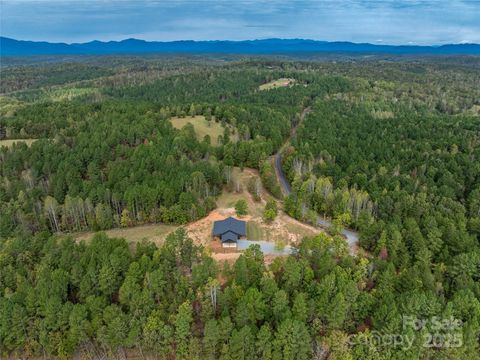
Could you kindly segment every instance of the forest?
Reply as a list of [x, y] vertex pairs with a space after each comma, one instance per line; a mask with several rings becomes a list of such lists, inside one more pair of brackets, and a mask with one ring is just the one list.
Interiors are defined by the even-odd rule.
[[[73, 58], [63, 62], [16, 63], [3, 66], [0, 105], [0, 137], [17, 143], [0, 148], [0, 357], [86, 358], [247, 359], [478, 359], [480, 344], [480, 60], [475, 57], [372, 59], [322, 59], [98, 56]], [[232, 167], [258, 169], [264, 187], [279, 200], [285, 213], [306, 223], [315, 223], [318, 216], [331, 219], [334, 225], [323, 234], [302, 239], [294, 254], [267, 263], [259, 247], [251, 246], [233, 263], [216, 263], [205, 248], [191, 240], [182, 226], [205, 216], [216, 207], [216, 200], [229, 182]], [[179, 225], [161, 247], [145, 241], [134, 245], [127, 239], [109, 237], [100, 231], [155, 223]], [[191, 123], [177, 130], [169, 120], [201, 115], [225, 129], [218, 139], [198, 138]], [[271, 160], [278, 150], [293, 193], [283, 198]], [[340, 233], [343, 228], [355, 229], [360, 235], [358, 252], [350, 254]], [[261, 90], [261, 85], [283, 78], [296, 80], [287, 86]], [[99, 231], [91, 241], [76, 241], [72, 234], [85, 230]], [[412, 317], [426, 323], [422, 327], [407, 326], [405, 320]], [[454, 319], [456, 326], [438, 326], [438, 322]]]

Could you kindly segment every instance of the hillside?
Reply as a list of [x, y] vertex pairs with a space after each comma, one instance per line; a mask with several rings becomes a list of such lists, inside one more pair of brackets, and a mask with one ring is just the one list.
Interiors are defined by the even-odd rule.
[[154, 53], [167, 53], [171, 54], [178, 53], [203, 54], [213, 53], [234, 54], [269, 54], [312, 53], [341, 53], [364, 54], [387, 54], [404, 55], [408, 54], [437, 55], [480, 55], [480, 44], [450, 44], [438, 46], [388, 45], [382, 45], [365, 43], [333, 42], [299, 39], [273, 39], [238, 41], [174, 41], [170, 42], [148, 41], [136, 39], [127, 39], [120, 41], [111, 41], [107, 42], [97, 41], [68, 44], [17, 40], [0, 36], [1, 56], [10, 56], [69, 54], [115, 54]]

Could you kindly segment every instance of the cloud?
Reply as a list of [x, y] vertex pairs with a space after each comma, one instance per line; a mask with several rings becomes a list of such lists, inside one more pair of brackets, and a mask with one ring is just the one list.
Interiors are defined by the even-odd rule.
[[272, 37], [287, 38], [306, 38], [335, 41], [374, 42], [382, 38], [382, 43], [401, 44], [436, 44], [456, 42], [480, 42], [480, 2], [476, 0], [424, 0], [340, 0], [310, 1], [264, 0], [260, 1], [240, 0], [170, 0], [166, 1], [104, 0], [70, 0], [3, 0], [1, 12], [1, 35], [22, 39], [74, 42], [90, 41], [94, 39], [107, 40], [135, 37], [148, 40], [211, 39], [231, 39], [235, 40]]

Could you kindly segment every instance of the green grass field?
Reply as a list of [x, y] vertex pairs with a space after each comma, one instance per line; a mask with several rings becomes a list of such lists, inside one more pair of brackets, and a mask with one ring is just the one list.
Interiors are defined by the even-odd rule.
[[27, 144], [27, 146], [29, 146], [38, 139], [9, 139], [7, 140], [0, 140], [0, 147], [4, 146], [9, 147], [13, 146], [14, 143], [18, 143], [23, 142]]
[[262, 229], [259, 224], [253, 221], [248, 221], [247, 224], [247, 239], [252, 240], [260, 240], [264, 239], [263, 233]]
[[[177, 229], [177, 226], [161, 224], [153, 224], [149, 225], [145, 225], [126, 228], [117, 228], [104, 231], [110, 237], [124, 238], [133, 243], [141, 241], [144, 239], [154, 242], [158, 246], [162, 245], [167, 235]], [[73, 234], [73, 237], [78, 240], [83, 240], [88, 241], [92, 239], [95, 234], [94, 230], [86, 232]]]
[[281, 79], [274, 80], [262, 85], [260, 85], [259, 89], [262, 90], [267, 90], [274, 89], [276, 88], [289, 86], [295, 83], [295, 79], [287, 78], [279, 78]]
[[208, 135], [210, 136], [212, 145], [218, 145], [218, 136], [223, 135], [224, 131], [224, 128], [221, 124], [214, 121], [207, 121], [204, 116], [197, 115], [199, 116], [187, 116], [182, 118], [178, 117], [174, 117], [170, 119], [173, 127], [177, 129], [181, 129], [188, 124], [192, 124], [193, 126], [198, 140], [202, 141], [205, 136]]

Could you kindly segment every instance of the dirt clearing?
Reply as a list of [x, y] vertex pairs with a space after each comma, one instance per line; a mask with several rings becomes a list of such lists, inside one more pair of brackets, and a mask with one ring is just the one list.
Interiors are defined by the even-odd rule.
[[[211, 233], [214, 221], [222, 220], [230, 216], [238, 218], [247, 222], [247, 240], [266, 241], [287, 245], [298, 245], [302, 238], [306, 236], [314, 236], [322, 232], [322, 230], [295, 220], [280, 210], [281, 206], [280, 202], [278, 203], [279, 213], [276, 219], [270, 223], [266, 223], [262, 218], [265, 205], [267, 200], [272, 196], [262, 188], [261, 193], [261, 200], [256, 202], [251, 194], [247, 190], [247, 184], [250, 178], [259, 176], [257, 171], [252, 169], [245, 169], [242, 173], [239, 168], [235, 168], [232, 174], [232, 178], [236, 178], [238, 182], [238, 186], [236, 190], [229, 192], [225, 189], [217, 201], [218, 208], [214, 210], [206, 217], [186, 226], [188, 233], [196, 243], [207, 245], [211, 243]], [[243, 199], [247, 202], [248, 208], [248, 215], [240, 217], [236, 215], [234, 208], [236, 201]]]

